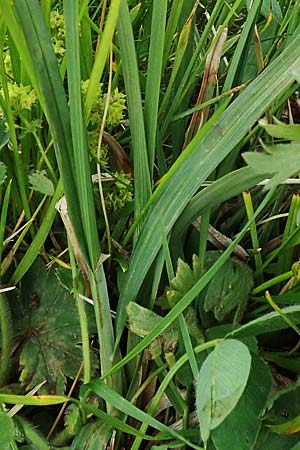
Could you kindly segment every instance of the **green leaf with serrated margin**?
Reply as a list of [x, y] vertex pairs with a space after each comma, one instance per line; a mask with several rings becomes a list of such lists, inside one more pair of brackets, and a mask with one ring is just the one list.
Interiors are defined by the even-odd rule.
[[30, 175], [28, 177], [29, 182], [33, 190], [37, 191], [43, 194], [52, 196], [54, 193], [54, 187], [52, 181], [46, 176], [46, 172], [47, 171], [44, 170], [40, 171], [36, 171]]
[[[20, 365], [22, 369], [20, 377], [21, 382], [30, 389], [45, 379], [46, 383], [40, 390], [52, 394], [63, 394], [66, 382], [66, 377], [75, 377], [82, 363], [81, 334], [80, 325], [75, 298], [62, 288], [54, 272], [47, 272], [41, 262], [37, 261], [22, 280], [21, 289], [17, 299], [15, 292], [9, 297], [15, 334], [25, 340], [20, 355]], [[92, 306], [87, 304], [86, 308], [90, 334], [94, 334], [96, 329]], [[95, 355], [91, 354], [94, 366], [96, 361]]]

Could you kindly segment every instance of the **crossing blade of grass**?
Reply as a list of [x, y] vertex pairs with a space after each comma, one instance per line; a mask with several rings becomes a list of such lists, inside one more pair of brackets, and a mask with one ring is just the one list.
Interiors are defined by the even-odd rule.
[[[87, 246], [82, 226], [80, 214], [78, 214], [78, 206], [80, 203], [78, 196], [78, 186], [74, 177], [75, 171], [74, 166], [75, 162], [73, 156], [73, 147], [70, 123], [70, 117], [65, 93], [56, 59], [51, 43], [49, 32], [46, 26], [38, 0], [22, 0], [12, 2], [27, 44], [32, 57], [34, 56], [35, 71], [42, 98], [42, 105], [45, 109], [45, 113], [48, 121], [50, 130], [53, 138], [56, 157], [62, 179], [64, 192], [67, 200], [69, 213], [81, 250], [87, 262], [91, 264], [88, 253]], [[80, 184], [81, 180], [76, 181]]]
[[[139, 215], [151, 195], [151, 187], [149, 165], [146, 142], [144, 120], [142, 106], [138, 67], [137, 64], [133, 33], [131, 23], [127, 2], [126, 0], [121, 0], [121, 6], [118, 24], [118, 35], [121, 52], [123, 72], [125, 83], [127, 101], [132, 144], [134, 168], [135, 198], [135, 218]], [[140, 227], [136, 228], [135, 239], [138, 236]]]
[[258, 174], [255, 170], [248, 167], [244, 167], [228, 174], [217, 180], [195, 195], [188, 204], [180, 216], [173, 229], [173, 238], [180, 236], [192, 222], [196, 218], [201, 215], [209, 209], [214, 207], [239, 194], [252, 188], [264, 179], [265, 179], [271, 174]]
[[148, 156], [150, 175], [151, 179], [153, 178], [153, 174], [155, 153], [155, 147], [159, 99], [160, 93], [160, 85], [162, 69], [162, 60], [163, 54], [166, 19], [167, 7], [168, 3], [167, 0], [154, 0], [152, 8], [151, 36], [148, 61], [148, 65], [146, 85], [145, 96], [144, 115]]
[[293, 70], [300, 65], [300, 57], [298, 49], [300, 42], [300, 38], [298, 35], [287, 49], [256, 79], [245, 90], [227, 109], [220, 118], [202, 139], [198, 137], [202, 135], [200, 131], [191, 142], [169, 171], [166, 181], [161, 183], [160, 190], [153, 202], [152, 207], [146, 218], [138, 241], [132, 257], [123, 287], [119, 304], [117, 322], [117, 341], [119, 341], [126, 322], [126, 307], [129, 302], [135, 299], [149, 269], [162, 244], [160, 229], [160, 223], [162, 223], [166, 232], [169, 232], [187, 204], [206, 178], [239, 143], [250, 128], [277, 97], [283, 94], [294, 80]]
[[202, 448], [192, 443], [171, 428], [163, 424], [148, 414], [144, 412], [135, 406], [127, 400], [115, 392], [110, 389], [104, 382], [100, 380], [89, 382], [88, 387], [94, 392], [101, 398], [110, 403], [116, 408], [121, 411], [127, 415], [132, 417], [166, 434], [171, 439], [178, 439], [179, 441], [184, 443], [192, 448], [199, 450], [203, 450]]

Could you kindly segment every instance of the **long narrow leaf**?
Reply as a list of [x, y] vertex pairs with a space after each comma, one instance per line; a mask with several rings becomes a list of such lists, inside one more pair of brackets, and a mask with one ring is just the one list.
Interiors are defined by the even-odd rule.
[[[140, 213], [151, 195], [151, 188], [149, 167], [146, 143], [144, 122], [138, 71], [134, 41], [134, 39], [127, 2], [126, 0], [121, 0], [121, 6], [118, 24], [118, 31], [122, 60], [122, 64], [125, 83], [127, 100], [132, 143], [135, 179], [135, 216], [137, 217]], [[138, 236], [139, 230], [139, 226], [136, 231], [136, 237]]]
[[73, 148], [75, 164], [75, 180], [78, 190], [79, 207], [82, 224], [87, 244], [89, 256], [92, 263], [92, 267], [95, 268], [100, 254], [100, 248], [96, 223], [96, 217], [93, 196], [92, 184], [87, 143], [86, 132], [83, 118], [81, 96], [81, 80], [80, 65], [79, 36], [78, 32], [79, 28], [78, 13], [78, 0], [65, 0], [64, 5], [66, 32], [66, 47], [67, 67], [69, 94], [70, 114]]

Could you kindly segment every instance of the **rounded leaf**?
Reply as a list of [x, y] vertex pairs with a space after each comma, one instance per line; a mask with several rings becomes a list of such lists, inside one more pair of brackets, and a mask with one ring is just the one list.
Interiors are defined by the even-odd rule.
[[237, 340], [228, 339], [216, 346], [206, 359], [202, 366], [196, 381], [196, 402], [198, 418], [200, 423], [200, 431], [203, 441], [207, 442], [211, 431], [220, 425], [235, 407], [245, 388], [248, 380], [251, 366], [251, 356], [247, 347], [241, 342]]

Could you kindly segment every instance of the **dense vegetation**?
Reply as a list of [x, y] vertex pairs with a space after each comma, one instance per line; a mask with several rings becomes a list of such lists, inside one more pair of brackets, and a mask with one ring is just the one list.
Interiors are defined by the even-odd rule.
[[197, 1], [193, 0], [11, 0], [0, 1], [0, 195], [0, 448], [4, 450], [55, 449], [85, 450], [122, 449], [299, 450], [300, 410], [299, 368], [300, 279], [299, 250], [300, 199], [297, 189], [300, 166], [300, 52], [300, 0]]

